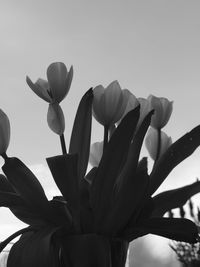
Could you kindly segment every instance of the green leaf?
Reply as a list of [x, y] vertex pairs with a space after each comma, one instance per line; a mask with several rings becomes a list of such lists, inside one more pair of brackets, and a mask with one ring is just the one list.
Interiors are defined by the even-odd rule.
[[17, 193], [31, 206], [35, 208], [36, 206], [40, 211], [44, 212], [46, 209], [48, 205], [48, 200], [46, 197], [43, 189], [37, 178], [35, 176], [25, 164], [17, 158], [6, 158], [5, 163], [2, 168], [7, 177], [7, 178], [14, 188]]
[[62, 249], [64, 260], [65, 266], [69, 267], [73, 266], [80, 267], [94, 267], [92, 266], [99, 267], [111, 267], [111, 251], [109, 239], [105, 237], [94, 234], [86, 234], [84, 235], [79, 235], [69, 236], [65, 238], [63, 238], [62, 246], [63, 250]]
[[147, 229], [148, 233], [149, 233], [162, 236], [173, 240], [186, 242], [193, 243], [197, 242], [198, 235], [198, 231], [196, 225], [191, 221], [187, 219], [177, 218], [152, 218], [146, 221], [141, 225], [143, 229]]
[[197, 242], [198, 236], [198, 231], [196, 225], [191, 221], [187, 219], [177, 218], [151, 218], [140, 223], [131, 229], [128, 230], [121, 238], [128, 240], [130, 242], [135, 239], [150, 233], [151, 234], [153, 234], [161, 236], [178, 241], [188, 242], [189, 243], [193, 243]]
[[23, 234], [19, 240], [12, 247], [9, 254], [8, 258], [7, 267], [15, 267], [17, 266], [24, 267], [30, 266], [28, 267], [58, 267], [58, 261], [59, 253], [55, 250], [52, 239], [53, 236], [58, 229], [59, 228], [45, 228], [36, 232], [28, 233]]
[[114, 238], [110, 240], [111, 249], [111, 253], [112, 265], [114, 267], [124, 267], [126, 265], [127, 253], [129, 245], [129, 243], [125, 240], [123, 240]]
[[129, 175], [125, 176], [122, 182], [118, 192], [117, 192], [114, 200], [114, 204], [110, 211], [108, 219], [104, 218], [104, 220], [99, 227], [103, 229], [106, 233], [111, 233], [116, 236], [119, 232], [123, 231], [126, 226], [133, 215], [137, 216], [139, 211], [142, 209], [146, 195], [149, 183], [149, 178], [147, 172], [146, 161], [146, 157], [140, 165], [136, 173], [133, 177], [132, 173], [129, 173]]
[[15, 193], [15, 190], [14, 189], [6, 177], [2, 174], [0, 174], [0, 191], [8, 192], [12, 192]]
[[73, 219], [75, 219], [76, 223], [79, 224], [80, 216], [79, 189], [78, 179], [77, 172], [77, 155], [71, 154], [64, 154], [66, 155], [62, 155], [49, 158], [46, 159], [49, 167], [53, 176], [55, 182], [61, 192], [63, 196], [67, 202], [69, 207], [72, 214]]
[[41, 225], [47, 223], [44, 218], [42, 218], [41, 214], [37, 213], [37, 209], [34, 209], [27, 204], [18, 194], [10, 192], [4, 192], [0, 191], [0, 206], [7, 207], [8, 207], [15, 216], [22, 221], [27, 224], [32, 225]]
[[188, 133], [187, 133], [170, 146], [166, 152], [159, 158], [151, 173], [150, 178], [150, 194], [153, 194], [162, 183], [168, 175], [178, 164], [191, 155], [200, 144], [200, 125], [193, 129]]
[[17, 206], [24, 206], [25, 204], [25, 202], [18, 194], [10, 192], [6, 192], [0, 191], [0, 206], [5, 207], [9, 207], [9, 208]]
[[128, 113], [121, 122], [113, 134], [109, 142], [106, 147], [101, 160], [98, 167], [96, 175], [93, 180], [91, 190], [91, 204], [97, 221], [105, 215], [107, 209], [110, 205], [111, 197], [115, 182], [122, 168], [127, 156], [128, 151], [139, 117], [139, 106]]
[[93, 91], [94, 90], [90, 89], [85, 94], [81, 100], [77, 111], [75, 119], [71, 136], [69, 151], [70, 154], [78, 154], [78, 175], [79, 179], [83, 178], [86, 172], [88, 164], [88, 161], [90, 149], [91, 130], [92, 114], [92, 107]]
[[200, 192], [200, 180], [196, 182], [191, 184], [183, 187], [172, 190], [166, 191], [159, 194], [154, 197], [153, 196], [154, 206], [154, 210], [152, 216], [157, 216], [161, 217], [162, 216], [168, 211], [172, 209], [180, 207], [184, 205], [187, 201], [190, 198], [194, 195]]

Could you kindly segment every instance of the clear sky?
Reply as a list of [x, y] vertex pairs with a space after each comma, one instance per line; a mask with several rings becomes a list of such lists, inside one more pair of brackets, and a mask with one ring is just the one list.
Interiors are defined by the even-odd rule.
[[[44, 184], [51, 194], [53, 188], [46, 177], [50, 178], [44, 158], [61, 154], [59, 140], [55, 134], [49, 130], [46, 122], [47, 104], [32, 93], [25, 81], [26, 74], [34, 81], [39, 77], [46, 78], [46, 70], [49, 64], [56, 61], [63, 61], [67, 67], [74, 66], [74, 78], [70, 92], [61, 105], [65, 114], [66, 126], [66, 142], [68, 143], [77, 105], [84, 92], [91, 87], [100, 84], [106, 86], [112, 81], [117, 79], [123, 88], [127, 88], [138, 97], [147, 97], [150, 93], [159, 96], [164, 96], [174, 101], [174, 110], [170, 121], [164, 130], [175, 140], [200, 123], [200, 1], [170, 0], [103, 0], [99, 1], [95, 0], [6, 0], [0, 2], [0, 77], [1, 81], [0, 92], [0, 106], [9, 116], [11, 124], [11, 141], [8, 151], [8, 156], [18, 156], [38, 174]], [[198, 149], [191, 158], [182, 163], [170, 176], [162, 188], [170, 188], [183, 185], [193, 181], [200, 175], [200, 150]], [[100, 127], [94, 123], [93, 141], [98, 141], [102, 139]], [[2, 225], [12, 220], [2, 212]], [[4, 160], [0, 160], [1, 165]]]

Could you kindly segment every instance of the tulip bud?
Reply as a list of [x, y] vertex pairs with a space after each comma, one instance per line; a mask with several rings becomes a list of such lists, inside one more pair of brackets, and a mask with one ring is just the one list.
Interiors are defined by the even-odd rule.
[[[151, 127], [148, 132], [147, 136], [145, 140], [145, 144], [148, 151], [150, 155], [153, 160], [156, 160], [157, 157], [158, 145], [159, 140], [157, 139], [159, 138], [158, 134], [158, 130], [155, 129]], [[168, 136], [165, 132], [161, 131], [160, 138], [160, 148], [159, 157], [167, 150], [172, 143], [172, 141], [171, 137]]]
[[10, 123], [8, 118], [6, 114], [0, 109], [0, 155], [4, 154], [4, 152], [5, 154], [8, 147], [10, 140]]
[[53, 102], [59, 103], [64, 99], [68, 92], [70, 88], [73, 76], [73, 67], [70, 68], [69, 73], [64, 63], [60, 62], [56, 62], [51, 64], [50, 64], [47, 70], [47, 77], [48, 81], [39, 78], [36, 82], [37, 83], [33, 83], [29, 77], [26, 78], [27, 83], [32, 90], [41, 98], [46, 101], [50, 103], [55, 103]]
[[57, 103], [51, 103], [53, 104], [49, 104], [49, 107], [47, 115], [47, 121], [49, 126], [52, 131], [61, 136], [64, 132], [65, 126], [65, 120], [63, 112], [59, 104]]
[[94, 88], [93, 92], [94, 96], [93, 103], [93, 114], [97, 121], [103, 125], [109, 127], [113, 124], [120, 120], [124, 112], [126, 106], [126, 102], [121, 88], [118, 82], [119, 81], [114, 81], [110, 84], [109, 84], [107, 88], [105, 88], [101, 85], [98, 86]]
[[90, 164], [94, 167], [97, 167], [98, 166], [100, 161], [102, 157], [103, 151], [103, 142], [96, 142], [92, 144], [90, 149], [90, 153], [89, 160]]
[[151, 94], [148, 98], [149, 104], [150, 102], [151, 109], [154, 109], [155, 111], [154, 115], [152, 117], [151, 122], [151, 126], [155, 128], [156, 129], [160, 129], [164, 127], [167, 123], [171, 115], [173, 106], [173, 101], [170, 101], [166, 98], [161, 97], [159, 98], [152, 95]]

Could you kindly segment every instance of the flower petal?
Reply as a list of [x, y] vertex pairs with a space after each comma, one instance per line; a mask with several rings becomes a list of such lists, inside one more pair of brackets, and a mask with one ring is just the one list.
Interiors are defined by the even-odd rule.
[[33, 83], [29, 77], [27, 75], [26, 80], [26, 81], [29, 86], [33, 91], [33, 92], [41, 98], [49, 103], [53, 101], [52, 100], [49, 94], [48, 93], [49, 88], [48, 83], [47, 81], [39, 78], [36, 82], [37, 83]]
[[[47, 76], [50, 88], [51, 94], [52, 92], [52, 97], [55, 102], [60, 103], [64, 98], [68, 92], [70, 87], [67, 83], [68, 80], [67, 79], [68, 74], [67, 69], [64, 63], [60, 62], [57, 62], [50, 64], [47, 70]], [[71, 84], [71, 74], [70, 75], [69, 83]], [[72, 69], [71, 72], [72, 73], [73, 71]]]

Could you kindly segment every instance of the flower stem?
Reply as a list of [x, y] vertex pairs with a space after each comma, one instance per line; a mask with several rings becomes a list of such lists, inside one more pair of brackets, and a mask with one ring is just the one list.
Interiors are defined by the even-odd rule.
[[64, 134], [62, 134], [61, 136], [60, 134], [60, 139], [63, 156], [65, 154], [67, 154], [66, 146], [65, 141]]
[[104, 128], [104, 137], [103, 148], [103, 152], [104, 152], [107, 145], [108, 141], [109, 127], [105, 125]]

